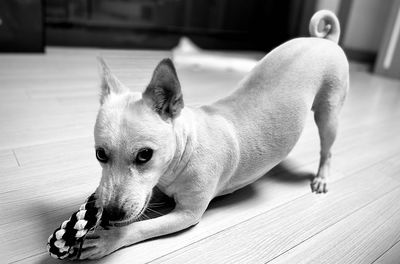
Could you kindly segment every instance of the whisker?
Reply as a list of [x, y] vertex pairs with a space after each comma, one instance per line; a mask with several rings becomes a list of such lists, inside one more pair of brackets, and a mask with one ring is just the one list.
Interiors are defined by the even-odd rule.
[[148, 210], [159, 215], [160, 216], [162, 216], [165, 215], [157, 211], [150, 208], [147, 208]]
[[155, 205], [149, 204], [149, 206], [147, 207], [156, 208], [165, 207], [165, 205]]
[[158, 207], [166, 205], [167, 204], [163, 202], [161, 203], [149, 203], [149, 206]]
[[144, 211], [140, 217], [141, 217], [145, 218], [141, 220], [146, 220], [151, 218], [149, 216], [145, 214], [145, 213]]
[[158, 205], [159, 204], [165, 204], [165, 202], [150, 202], [150, 204]]

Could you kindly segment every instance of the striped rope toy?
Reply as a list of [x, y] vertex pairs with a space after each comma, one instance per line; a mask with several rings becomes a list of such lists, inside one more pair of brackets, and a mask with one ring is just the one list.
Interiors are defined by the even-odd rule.
[[79, 257], [81, 247], [84, 239], [87, 233], [99, 225], [102, 215], [102, 209], [96, 206], [96, 200], [94, 192], [87, 200], [86, 203], [81, 205], [79, 211], [73, 213], [69, 220], [64, 221], [59, 228], [58, 227], [48, 239], [47, 248], [51, 256], [59, 259], [72, 258], [76, 256]]

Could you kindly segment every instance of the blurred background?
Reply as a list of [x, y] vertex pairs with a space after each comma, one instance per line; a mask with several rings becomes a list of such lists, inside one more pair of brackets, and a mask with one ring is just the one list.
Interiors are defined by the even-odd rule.
[[[329, 9], [335, 12], [340, 20], [342, 31], [340, 44], [344, 49], [349, 59], [374, 65], [377, 72], [400, 78], [398, 75], [400, 62], [398, 36], [399, 27], [395, 25], [397, 0], [234, 0], [63, 0], [1, 0], [0, 5], [0, 51], [44, 52], [46, 46], [74, 46], [134, 49], [170, 49], [176, 46], [181, 36], [188, 36], [195, 44], [205, 49], [232, 50], [251, 50], [267, 52], [287, 40], [299, 36], [307, 36], [309, 19], [316, 10]], [[395, 38], [391, 53], [396, 65], [395, 69], [387, 69], [377, 64], [380, 57], [388, 51], [390, 39], [393, 34]]]

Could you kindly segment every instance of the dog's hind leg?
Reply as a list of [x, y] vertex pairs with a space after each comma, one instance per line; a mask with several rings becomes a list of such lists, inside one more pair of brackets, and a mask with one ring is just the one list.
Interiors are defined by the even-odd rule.
[[[327, 193], [327, 180], [330, 175], [331, 149], [336, 137], [338, 126], [338, 116], [344, 101], [345, 96], [347, 92], [347, 87], [338, 90], [328, 87], [324, 92], [317, 97], [313, 106], [314, 114], [314, 118], [319, 132], [321, 149], [320, 152], [320, 160], [317, 174], [311, 183], [311, 188], [314, 193]], [[348, 86], [347, 82], [345, 86]]]
[[311, 183], [311, 187], [312, 191], [318, 193], [327, 192], [327, 179], [330, 173], [331, 149], [336, 137], [337, 131], [338, 122], [336, 114], [328, 111], [322, 113], [318, 111], [314, 115], [315, 121], [318, 127], [320, 138], [321, 149], [320, 152], [320, 159], [319, 166], [317, 174]]

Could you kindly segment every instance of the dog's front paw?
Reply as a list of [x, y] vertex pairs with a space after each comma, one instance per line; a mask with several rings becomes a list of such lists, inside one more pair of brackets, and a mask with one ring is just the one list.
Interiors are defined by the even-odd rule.
[[110, 254], [111, 253], [124, 246], [122, 242], [122, 232], [121, 228], [113, 228], [109, 229], [96, 229], [93, 233], [86, 236], [82, 246], [81, 254], [78, 256], [79, 260], [88, 259], [99, 259]]
[[311, 183], [311, 188], [312, 192], [319, 193], [326, 193], [328, 191], [327, 186], [327, 182], [325, 177], [316, 176]]

